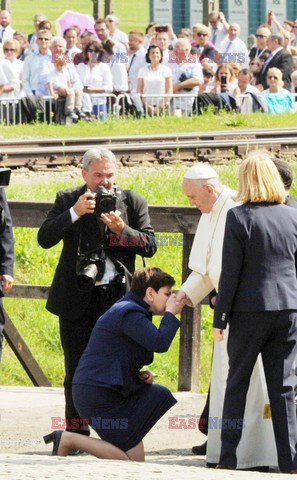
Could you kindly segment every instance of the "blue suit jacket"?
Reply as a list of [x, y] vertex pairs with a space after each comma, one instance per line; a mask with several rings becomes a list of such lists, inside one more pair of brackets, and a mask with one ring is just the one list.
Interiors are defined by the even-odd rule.
[[218, 295], [215, 306], [214, 327], [224, 329], [228, 320], [232, 316], [232, 312], [245, 312], [278, 311], [290, 309], [297, 309], [297, 287], [296, 266], [297, 244], [297, 210], [282, 204], [261, 202], [263, 203], [247, 203], [232, 209], [227, 214], [225, 234], [223, 247], [222, 270], [220, 279]]
[[92, 332], [89, 342], [79, 363], [72, 383], [106, 387], [120, 391], [123, 396], [127, 396], [141, 387], [144, 383], [137, 377], [142, 366], [150, 364], [153, 360], [153, 352], [163, 352], [167, 351], [180, 325], [180, 321], [172, 314], [168, 312], [164, 314], [159, 329], [152, 322], [152, 316], [149, 310], [149, 306], [137, 295], [129, 291], [122, 299], [117, 302], [103, 315], [99, 318]]

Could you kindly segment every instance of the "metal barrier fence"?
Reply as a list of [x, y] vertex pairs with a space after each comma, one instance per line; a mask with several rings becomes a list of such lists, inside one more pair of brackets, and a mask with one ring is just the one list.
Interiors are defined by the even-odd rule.
[[130, 93], [132, 94], [122, 94], [117, 97], [116, 105], [114, 113], [118, 119], [120, 116], [124, 117], [131, 112], [131, 106], [133, 104], [139, 116], [157, 116], [161, 115], [181, 117], [182, 116], [192, 116], [193, 104], [197, 108], [198, 96], [199, 95], [187, 94], [142, 94]]
[[113, 108], [116, 103], [118, 97], [114, 94], [110, 93], [108, 94], [92, 94], [90, 95], [92, 103], [93, 109], [93, 113], [98, 121], [102, 121], [106, 120], [108, 116], [114, 115], [114, 110]]
[[[142, 94], [142, 95], [134, 93], [116, 95], [112, 93], [91, 94], [89, 104], [93, 111], [92, 118], [98, 121], [103, 121], [110, 117], [118, 119], [132, 114], [133, 117], [161, 116], [189, 117], [196, 114], [198, 110], [198, 95], [188, 94]], [[0, 123], [7, 126], [19, 123], [23, 123], [23, 118], [21, 105], [23, 98], [6, 98], [0, 100]], [[42, 108], [41, 117], [44, 122], [53, 123], [55, 102], [53, 96], [45, 96], [40, 98], [42, 102]], [[249, 98], [249, 94], [242, 94], [236, 97], [239, 107], [243, 98]], [[66, 124], [73, 123], [66, 115]], [[297, 101], [297, 94], [292, 94], [295, 98], [295, 104]], [[294, 104], [292, 111], [297, 111], [297, 109]], [[262, 95], [259, 91], [259, 99]], [[242, 113], [249, 113], [247, 110]]]
[[[1, 123], [7, 126], [14, 125], [19, 123], [23, 123], [22, 102], [24, 97], [16, 97], [14, 98], [6, 98], [0, 99], [0, 123]], [[49, 125], [53, 123], [53, 108], [54, 100], [52, 96], [39, 97], [42, 103], [42, 110], [41, 115], [44, 122], [48, 121]]]

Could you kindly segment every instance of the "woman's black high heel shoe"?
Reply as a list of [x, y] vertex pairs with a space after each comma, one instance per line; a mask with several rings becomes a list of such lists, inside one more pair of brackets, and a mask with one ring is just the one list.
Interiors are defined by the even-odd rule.
[[53, 445], [52, 456], [57, 456], [58, 454], [59, 445], [61, 440], [62, 435], [64, 431], [65, 430], [57, 430], [43, 437], [44, 442], [47, 444], [53, 442]]

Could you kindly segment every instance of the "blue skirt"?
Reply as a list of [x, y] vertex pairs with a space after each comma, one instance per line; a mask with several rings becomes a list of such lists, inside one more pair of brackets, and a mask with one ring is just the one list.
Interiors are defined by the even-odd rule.
[[72, 389], [73, 400], [76, 408], [81, 418], [87, 420], [89, 425], [96, 431], [100, 438], [116, 446], [122, 450], [127, 451], [136, 446], [151, 429], [155, 424], [177, 401], [168, 389], [158, 384], [145, 384], [138, 390], [127, 397], [124, 397], [117, 391], [102, 387], [76, 384], [73, 384]]

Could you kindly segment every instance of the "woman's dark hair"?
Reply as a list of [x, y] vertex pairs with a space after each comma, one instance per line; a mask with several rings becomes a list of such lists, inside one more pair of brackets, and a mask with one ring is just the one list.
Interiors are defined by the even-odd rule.
[[94, 47], [95, 51], [95, 53], [98, 53], [98, 57], [97, 58], [98, 62], [100, 62], [104, 53], [103, 49], [102, 44], [96, 41], [90, 41], [86, 46], [84, 51], [85, 55], [89, 50], [90, 47]]
[[212, 78], [214, 77], [214, 73], [211, 67], [207, 66], [203, 66], [202, 73], [203, 71], [203, 76], [204, 76], [208, 78]]
[[77, 35], [78, 36], [79, 36], [78, 33], [77, 28], [72, 27], [68, 27], [70, 28], [65, 29], [63, 33], [63, 37], [65, 38], [65, 36], [66, 36], [68, 32], [73, 31], [75, 31]]
[[50, 30], [49, 28], [50, 32], [52, 28], [52, 25], [50, 21], [48, 20], [44, 20], [40, 22], [38, 26], [38, 30], [42, 30], [44, 29], [48, 30], [49, 29], [45, 28], [45, 25], [49, 25], [50, 26]]
[[107, 40], [101, 44], [106, 53], [110, 54], [110, 55], [114, 54], [114, 47], [115, 43], [111, 40]]
[[258, 58], [261, 60], [265, 61], [270, 55], [270, 51], [264, 51]]
[[278, 159], [273, 159], [273, 161], [276, 166], [284, 184], [286, 190], [289, 190], [293, 182], [293, 173], [291, 168], [289, 164], [285, 161]]
[[155, 22], [150, 22], [146, 28], [145, 30], [145, 34], [147, 34], [149, 30], [152, 26], [157, 25], [157, 23]]
[[153, 49], [157, 49], [155, 48], [159, 49], [159, 50], [161, 54], [161, 58], [160, 63], [162, 63], [163, 59], [163, 53], [159, 46], [155, 45], [150, 45], [145, 56], [145, 59], [147, 63], [151, 63], [150, 58], [149, 59], [150, 51]]
[[150, 287], [154, 289], [157, 293], [160, 288], [167, 286], [171, 287], [176, 283], [173, 277], [160, 269], [156, 267], [146, 267], [140, 269], [135, 272], [132, 278], [131, 285], [131, 291], [137, 294], [142, 298], [144, 298], [146, 293], [146, 289]]

